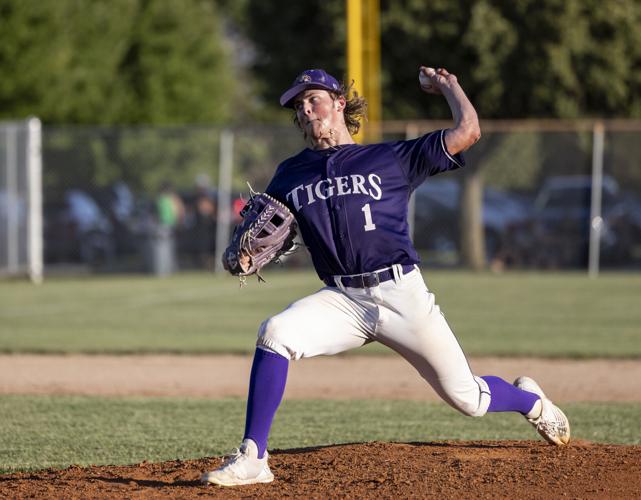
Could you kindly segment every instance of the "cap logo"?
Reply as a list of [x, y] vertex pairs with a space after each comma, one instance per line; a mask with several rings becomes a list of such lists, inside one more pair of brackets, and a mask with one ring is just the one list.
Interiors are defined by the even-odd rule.
[[292, 103], [297, 94], [309, 88], [315, 88], [324, 89], [331, 92], [341, 92], [340, 87], [340, 83], [332, 76], [328, 74], [322, 69], [308, 69], [298, 74], [290, 88], [281, 95], [280, 102], [281, 106], [292, 108]]

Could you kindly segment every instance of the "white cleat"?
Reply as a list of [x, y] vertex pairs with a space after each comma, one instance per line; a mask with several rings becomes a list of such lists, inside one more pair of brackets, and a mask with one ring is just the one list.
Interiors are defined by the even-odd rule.
[[224, 458], [222, 466], [201, 476], [201, 482], [206, 484], [210, 483], [225, 486], [236, 486], [253, 484], [258, 483], [268, 483], [274, 481], [274, 476], [271, 472], [268, 465], [268, 454], [266, 450], [263, 458], [259, 460], [257, 446], [253, 440], [249, 439], [245, 439], [239, 449], [235, 449], [232, 453]]
[[525, 415], [525, 417], [536, 429], [539, 434], [548, 442], [560, 446], [567, 445], [570, 440], [570, 427], [569, 420], [562, 411], [547, 398], [538, 384], [533, 379], [523, 376], [518, 378], [514, 381], [514, 385], [518, 388], [538, 395], [541, 399], [541, 411], [540, 415], [533, 417]]

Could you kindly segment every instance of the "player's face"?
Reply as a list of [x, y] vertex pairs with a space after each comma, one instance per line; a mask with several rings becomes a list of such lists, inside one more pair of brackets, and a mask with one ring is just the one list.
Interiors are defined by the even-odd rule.
[[322, 139], [334, 134], [344, 123], [343, 111], [345, 102], [343, 98], [334, 99], [329, 92], [319, 89], [310, 89], [299, 94], [294, 102], [294, 106], [296, 111], [298, 122], [303, 131], [305, 136], [310, 138], [314, 142], [318, 142]]

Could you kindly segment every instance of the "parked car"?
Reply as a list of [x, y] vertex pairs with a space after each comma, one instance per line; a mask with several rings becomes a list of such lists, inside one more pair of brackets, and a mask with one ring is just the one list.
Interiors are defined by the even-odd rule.
[[[414, 242], [417, 249], [438, 252], [460, 252], [460, 212], [461, 184], [456, 180], [446, 178], [442, 179], [427, 179], [415, 192], [415, 213]], [[511, 225], [527, 219], [531, 204], [531, 200], [517, 194], [488, 187], [483, 192], [482, 215], [487, 259], [492, 259], [498, 251], [504, 234]]]
[[[553, 176], [546, 179], [542, 185], [536, 197], [531, 217], [513, 230], [507, 243], [515, 257], [522, 265], [536, 267], [585, 267], [588, 261], [591, 215], [592, 177], [585, 175], [574, 175], [570, 176]], [[613, 177], [604, 176], [603, 180], [600, 228], [600, 256], [603, 263], [616, 264], [624, 264], [631, 261], [634, 247], [641, 245], [641, 202], [628, 193], [622, 192]]]
[[114, 255], [113, 227], [108, 218], [95, 201], [88, 193], [78, 189], [67, 190], [58, 200], [49, 200], [45, 202], [43, 211], [44, 219], [44, 257], [46, 263], [61, 262], [78, 262], [95, 266], [111, 262]]

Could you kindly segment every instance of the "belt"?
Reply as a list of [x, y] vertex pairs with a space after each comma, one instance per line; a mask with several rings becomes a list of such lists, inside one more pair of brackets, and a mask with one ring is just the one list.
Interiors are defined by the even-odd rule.
[[[343, 286], [353, 288], [365, 288], [378, 286], [380, 284], [394, 278], [393, 268], [389, 267], [378, 271], [356, 275], [342, 276], [332, 276], [322, 279], [329, 286], [336, 286], [335, 278], [339, 278]], [[408, 273], [415, 269], [415, 265], [410, 264], [408, 265], [401, 265], [402, 269], [403, 275]]]

